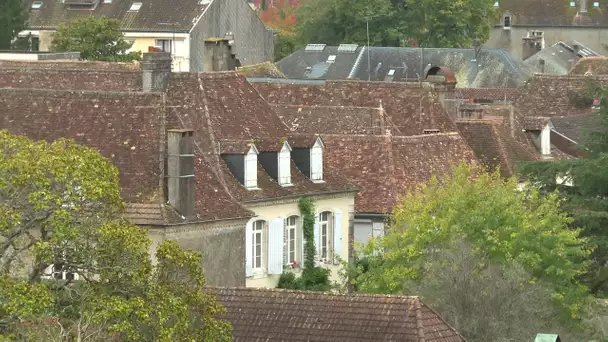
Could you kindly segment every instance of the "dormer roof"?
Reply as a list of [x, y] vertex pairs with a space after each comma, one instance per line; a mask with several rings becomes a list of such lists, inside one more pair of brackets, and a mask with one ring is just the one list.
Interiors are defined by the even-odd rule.
[[264, 153], [265, 152], [278, 152], [282, 151], [285, 146], [291, 151], [291, 147], [288, 141], [284, 138], [266, 138], [264, 139], [255, 139], [255, 143], [258, 148], [260, 152]]
[[316, 134], [292, 134], [288, 136], [288, 140], [293, 148], [311, 148], [318, 143], [323, 147], [325, 147], [322, 139], [320, 135]]
[[238, 155], [244, 155], [248, 153], [253, 150], [256, 154], [260, 154], [254, 142], [245, 140], [219, 140], [218, 143], [218, 148], [221, 155], [229, 155], [233, 154]]

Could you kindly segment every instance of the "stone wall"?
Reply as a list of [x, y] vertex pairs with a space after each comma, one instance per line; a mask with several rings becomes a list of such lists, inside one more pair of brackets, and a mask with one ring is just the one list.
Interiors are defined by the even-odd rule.
[[266, 28], [255, 12], [250, 8], [246, 1], [240, 0], [214, 0], [206, 10], [201, 19], [191, 33], [190, 71], [198, 72], [203, 70], [204, 40], [211, 38], [223, 38], [227, 32], [232, 32], [234, 36], [233, 52], [241, 65], [251, 65], [273, 60], [274, 52], [274, 35], [272, 31]]
[[175, 241], [183, 248], [201, 253], [203, 257], [203, 266], [208, 285], [215, 286], [245, 287], [245, 228], [246, 220], [233, 220], [209, 223], [198, 223], [161, 228], [163, 239]]

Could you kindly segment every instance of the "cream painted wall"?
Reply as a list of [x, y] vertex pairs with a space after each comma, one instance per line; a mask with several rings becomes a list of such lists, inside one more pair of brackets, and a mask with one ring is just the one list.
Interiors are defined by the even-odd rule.
[[[354, 209], [355, 193], [349, 193], [337, 196], [335, 195], [315, 198], [315, 204], [317, 213], [328, 211], [334, 212], [339, 209], [341, 213], [341, 234], [342, 238], [341, 245], [341, 253], [340, 257], [344, 260], [348, 260], [349, 240], [349, 227], [351, 223], [351, 214]], [[289, 202], [275, 203], [277, 202], [269, 203], [269, 202], [257, 204], [246, 205], [247, 208], [255, 212], [257, 216], [249, 220], [252, 222], [258, 220], [264, 220], [268, 222], [273, 219], [280, 217], [288, 217], [294, 215], [301, 216], [298, 207], [298, 199], [294, 199]], [[266, 275], [262, 277], [248, 277], [246, 280], [246, 287], [269, 288], [275, 288], [278, 283], [279, 275]], [[340, 266], [336, 265], [323, 264], [322, 266], [331, 270], [331, 281], [340, 281], [338, 273]]]

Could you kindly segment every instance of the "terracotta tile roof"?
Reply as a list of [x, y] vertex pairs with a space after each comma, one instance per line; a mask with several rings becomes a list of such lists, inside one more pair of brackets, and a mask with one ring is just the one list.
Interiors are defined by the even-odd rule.
[[[569, 26], [573, 25], [573, 21], [579, 10], [579, 1], [575, 1], [576, 7], [569, 7], [570, 1], [558, 0], [500, 0], [499, 3], [498, 15], [508, 11], [513, 15], [512, 20], [512, 26]], [[608, 15], [605, 10], [606, 3], [605, 0], [599, 0], [600, 8], [593, 7], [591, 1], [587, 1], [588, 14], [590, 18], [588, 24], [596, 26], [604, 26], [608, 25]]]
[[161, 226], [178, 223], [182, 223], [187, 222], [177, 212], [167, 205], [156, 203], [127, 203], [125, 207], [124, 218], [137, 225], [154, 226]]
[[233, 329], [233, 340], [238, 341], [396, 341], [457, 342], [466, 341], [434, 311], [427, 306], [417, 297], [382, 295], [341, 295], [317, 292], [242, 288], [206, 288], [211, 293], [217, 295], [220, 302], [226, 307], [228, 312], [226, 319], [231, 322]]
[[519, 88], [519, 94], [514, 104], [518, 111], [525, 117], [545, 117], [586, 115], [591, 113], [591, 107], [587, 108], [579, 108], [574, 105], [570, 99], [572, 94], [585, 88], [588, 81], [592, 81], [604, 85], [608, 85], [608, 77], [590, 77], [578, 76], [536, 75], [523, 86]]
[[[258, 164], [258, 186], [261, 190], [248, 190], [236, 179], [220, 156], [217, 150], [217, 140], [246, 140], [263, 141], [262, 146], [268, 146], [273, 139], [278, 144], [286, 140], [289, 134], [287, 127], [245, 78], [237, 72], [220, 72], [204, 74], [187, 73], [175, 74], [168, 95], [170, 105], [179, 107], [171, 111], [169, 120], [171, 124], [194, 129], [198, 148], [202, 156], [200, 162], [215, 173], [223, 186], [234, 199], [243, 202], [260, 201], [309, 195], [358, 191], [357, 186], [341, 176], [339, 172], [324, 171], [324, 183], [314, 183], [298, 170], [293, 163], [291, 176], [293, 186], [282, 187]], [[219, 211], [226, 210], [209, 202], [208, 205]], [[288, 140], [291, 146], [297, 145], [297, 141]]]
[[541, 130], [548, 124], [549, 120], [549, 118], [543, 117], [528, 117], [524, 118], [524, 124], [523, 128], [526, 130]]
[[505, 177], [510, 177], [514, 175], [516, 170], [516, 163], [524, 161], [533, 161], [538, 159], [538, 155], [535, 153], [530, 144], [524, 144], [511, 136], [502, 125], [490, 120], [462, 120], [457, 122], [461, 134], [468, 144], [474, 151], [476, 156], [482, 164], [492, 171], [500, 166], [501, 175]]
[[61, 70], [65, 69], [70, 70], [136, 70], [140, 70], [140, 63], [134, 63], [111, 62], [91, 61], [58, 60], [46, 61], [16, 61], [0, 60], [0, 68], [12, 68], [33, 70], [34, 69]]
[[421, 87], [417, 84], [404, 83], [349, 81], [327, 81], [324, 85], [290, 84], [266, 82], [252, 83], [257, 90], [269, 103], [287, 105], [314, 106], [339, 106], [379, 108], [381, 104], [388, 118], [400, 131], [404, 135], [418, 135], [423, 133], [425, 129], [437, 129], [441, 132], [456, 132], [456, 126], [441, 104], [437, 94]]
[[588, 72], [590, 72], [594, 75], [608, 75], [608, 57], [604, 56], [593, 57], [581, 58], [569, 72], [570, 74], [575, 75], [584, 75]]
[[200, 4], [200, 0], [174, 0], [170, 1], [160, 0], [154, 0], [144, 1], [139, 11], [130, 11], [133, 2], [125, 0], [115, 0], [110, 3], [99, 1], [94, 10], [77, 10], [71, 9], [61, 1], [43, 1], [40, 9], [31, 9], [31, 4], [36, 0], [26, 0], [27, 6], [30, 11], [27, 25], [27, 29], [56, 29], [60, 23], [64, 23], [79, 17], [88, 15], [103, 16], [121, 21], [121, 30], [130, 31], [170, 32], [179, 31], [188, 31], [193, 27], [193, 23], [202, 15], [207, 6]]
[[219, 154], [232, 154], [243, 155], [248, 153], [250, 149], [253, 145], [253, 141], [249, 140], [218, 140], [218, 148]]
[[440, 176], [449, 171], [452, 166], [462, 162], [475, 162], [475, 156], [464, 140], [456, 133], [413, 136], [409, 137], [360, 135], [322, 135], [325, 143], [327, 154], [327, 168], [343, 175], [363, 188], [356, 196], [356, 211], [371, 213], [390, 213], [400, 196], [415, 189], [418, 185], [429, 180], [434, 175]]
[[303, 133], [354, 134], [384, 134], [387, 130], [396, 135], [401, 135], [400, 130], [387, 118], [382, 117], [384, 114], [380, 108], [358, 107], [330, 106], [311, 106], [291, 105], [271, 104], [272, 107], [279, 116], [287, 125], [291, 132]]
[[288, 142], [292, 148], [311, 148], [316, 142], [319, 136], [320, 135], [314, 134], [305, 134], [293, 133], [288, 136]]
[[455, 92], [451, 96], [456, 95], [460, 98], [467, 100], [471, 98], [477, 101], [504, 101], [506, 97], [506, 101], [510, 101], [514, 100], [517, 94], [517, 89], [513, 88], [457, 88]]

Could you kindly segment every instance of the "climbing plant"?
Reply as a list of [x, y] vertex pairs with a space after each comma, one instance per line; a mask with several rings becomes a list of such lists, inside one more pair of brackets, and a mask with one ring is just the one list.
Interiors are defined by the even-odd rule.
[[314, 200], [309, 197], [302, 197], [299, 202], [299, 208], [302, 218], [302, 225], [304, 241], [304, 256], [302, 274], [298, 279], [293, 272], [284, 272], [279, 279], [278, 288], [318, 291], [327, 291], [331, 289], [329, 278], [330, 270], [315, 265], [316, 251], [314, 228], [316, 218]]
[[580, 89], [575, 91], [571, 91], [568, 96], [571, 104], [578, 108], [584, 109], [585, 108], [589, 108], [592, 106], [595, 99], [598, 98], [602, 91], [602, 87], [597, 83], [591, 80], [586, 80], [585, 86]]

